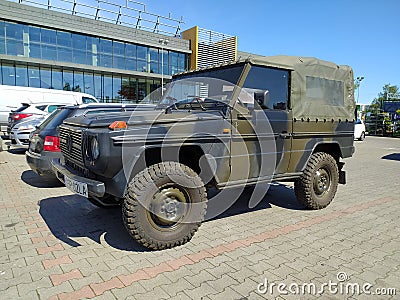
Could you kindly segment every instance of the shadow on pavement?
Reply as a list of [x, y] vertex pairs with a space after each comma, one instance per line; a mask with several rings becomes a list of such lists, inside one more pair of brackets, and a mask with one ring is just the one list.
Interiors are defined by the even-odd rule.
[[120, 207], [105, 209], [99, 208], [93, 205], [86, 199], [79, 196], [71, 195], [69, 196], [63, 196], [44, 199], [39, 202], [40, 209], [39, 212], [54, 236], [60, 240], [73, 247], [81, 246], [81, 244], [73, 239], [83, 237], [88, 238], [100, 244], [102, 235], [108, 245], [121, 250], [141, 252], [148, 250], [134, 241], [125, 228], [123, 224]]
[[31, 170], [27, 170], [23, 172], [21, 176], [21, 180], [25, 183], [31, 186], [39, 188], [56, 188], [64, 186], [56, 177], [47, 177], [41, 176], [35, 173]]
[[[109, 246], [122, 250], [141, 252], [148, 251], [148, 249], [135, 242], [126, 230], [123, 224], [120, 207], [104, 209], [94, 206], [87, 200], [79, 196], [71, 195], [44, 199], [39, 202], [40, 209], [39, 212], [54, 236], [69, 245], [75, 247], [82, 246], [74, 238], [87, 237], [100, 244], [102, 236]], [[236, 215], [271, 208], [271, 204], [280, 207], [295, 210], [302, 210], [304, 209], [297, 201], [291, 188], [285, 185], [274, 184], [269, 187], [268, 193], [256, 207], [249, 208], [248, 201], [252, 192], [251, 188], [245, 189], [237, 201], [229, 208], [221, 214], [214, 218], [206, 217], [210, 221], [225, 218]], [[213, 211], [212, 203], [207, 211]], [[231, 190], [233, 194], [238, 191]]]
[[400, 153], [391, 153], [393, 154], [389, 154], [382, 157], [382, 159], [391, 160], [393, 160], [400, 161]]
[[[305, 209], [297, 200], [291, 187], [286, 185], [276, 183], [272, 183], [269, 187], [266, 194], [261, 199], [257, 205], [253, 207], [249, 207], [249, 200], [254, 190], [252, 187], [245, 188], [237, 200], [226, 210], [217, 216], [215, 217], [211, 214], [218, 209], [216, 207], [222, 205], [210, 201], [208, 205], [206, 220], [216, 220], [240, 214], [248, 213], [259, 210], [271, 208], [271, 205], [293, 210], [303, 210]], [[236, 189], [231, 189], [224, 198], [226, 197], [227, 204], [231, 195], [233, 199], [241, 191]], [[218, 199], [223, 202], [226, 199]]]
[[12, 154], [23, 155], [24, 155], [27, 149], [23, 148], [12, 148], [8, 149], [8, 152]]

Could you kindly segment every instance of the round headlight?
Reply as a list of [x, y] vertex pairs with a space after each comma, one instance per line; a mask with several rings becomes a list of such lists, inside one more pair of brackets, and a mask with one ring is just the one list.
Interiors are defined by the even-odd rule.
[[96, 160], [98, 158], [100, 154], [99, 149], [99, 145], [97, 139], [98, 138], [93, 137], [91, 140], [91, 155], [93, 160]]

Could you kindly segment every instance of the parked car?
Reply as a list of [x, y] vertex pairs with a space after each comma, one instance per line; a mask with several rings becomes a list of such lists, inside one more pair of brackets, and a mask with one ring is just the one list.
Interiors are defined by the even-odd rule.
[[355, 121], [354, 132], [354, 138], [359, 140], [362, 141], [365, 139], [366, 132], [366, 128], [364, 123], [361, 119], [357, 119], [356, 123]]
[[8, 120], [7, 133], [10, 134], [13, 127], [19, 123], [25, 121], [36, 119], [43, 119], [47, 115], [55, 111], [59, 107], [67, 105], [64, 103], [51, 102], [49, 103], [37, 103], [33, 104], [29, 103], [23, 103], [22, 106], [17, 109], [10, 112]]
[[32, 119], [31, 118], [27, 118], [28, 120], [24, 119], [20, 122], [13, 126], [10, 133], [9, 132], [11, 143], [8, 148], [14, 147], [23, 148], [28, 148], [30, 136], [33, 131], [36, 130], [37, 126], [46, 119], [46, 115], [41, 115], [43, 116], [36, 117]]
[[98, 102], [96, 98], [91, 95], [84, 93], [60, 90], [39, 88], [2, 85], [0, 85], [0, 130], [6, 132], [8, 117], [10, 112], [19, 108], [24, 103], [34, 104], [48, 102], [56, 101], [65, 105], [78, 105], [80, 104]]
[[32, 170], [39, 175], [48, 176], [54, 176], [51, 166], [51, 160], [55, 158], [60, 158], [61, 154], [59, 145], [60, 143], [58, 127], [66, 118], [87, 114], [97, 114], [112, 113], [124, 111], [132, 111], [153, 110], [156, 105], [146, 104], [119, 104], [115, 103], [111, 104], [105, 103], [94, 103], [90, 104], [87, 104], [71, 106], [64, 106], [59, 108], [55, 111], [39, 125], [37, 129], [32, 132], [26, 157], [27, 162]]

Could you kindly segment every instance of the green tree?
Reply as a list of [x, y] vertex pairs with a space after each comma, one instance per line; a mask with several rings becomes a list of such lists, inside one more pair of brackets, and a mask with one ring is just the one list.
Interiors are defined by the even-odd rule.
[[394, 85], [390, 85], [390, 83], [383, 85], [382, 91], [378, 94], [378, 97], [374, 99], [371, 103], [370, 107], [369, 107], [368, 111], [374, 112], [381, 109], [382, 107], [383, 101], [387, 100], [388, 98], [388, 94], [398, 94], [399, 92], [400, 91], [398, 86]]

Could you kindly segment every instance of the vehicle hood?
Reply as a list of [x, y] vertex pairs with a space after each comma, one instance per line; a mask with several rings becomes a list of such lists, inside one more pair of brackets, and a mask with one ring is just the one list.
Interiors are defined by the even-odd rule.
[[205, 112], [201, 111], [191, 112], [183, 110], [168, 112], [167, 114], [165, 110], [153, 110], [145, 111], [141, 110], [140, 112], [129, 112], [93, 115], [83, 115], [67, 119], [62, 123], [74, 126], [91, 128], [106, 127], [116, 121], [126, 121], [129, 127], [139, 125], [163, 124], [179, 122], [190, 122], [208, 119], [221, 119], [222, 117], [221, 113], [214, 111], [207, 111]]

